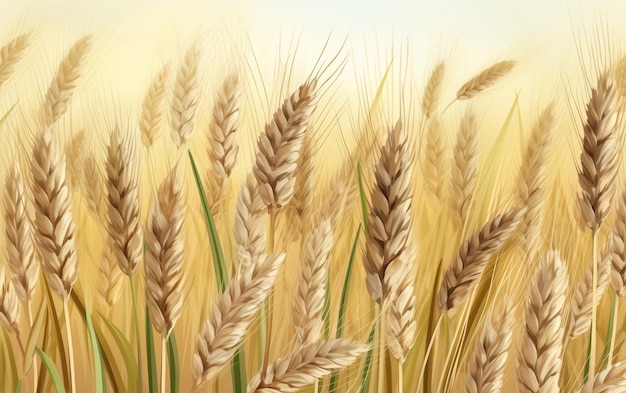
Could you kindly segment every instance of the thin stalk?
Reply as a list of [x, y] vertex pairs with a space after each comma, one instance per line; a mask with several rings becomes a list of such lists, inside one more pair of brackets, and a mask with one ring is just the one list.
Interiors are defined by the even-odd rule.
[[[37, 359], [35, 359], [37, 355], [33, 353], [33, 360], [32, 364], [33, 374], [33, 391], [37, 391], [38, 372]], [[28, 320], [29, 326], [32, 326], [33, 322], [32, 307], [32, 302], [28, 299], [27, 306], [28, 316]]]
[[[264, 307], [266, 328], [266, 336], [262, 368], [262, 376], [265, 376], [267, 366], [269, 361], [271, 337], [272, 335], [273, 315], [273, 308], [274, 298], [273, 291], [270, 291]], [[270, 223], [269, 232], [269, 253], [274, 253], [276, 225], [276, 218], [278, 211], [275, 209], [269, 209], [269, 219]]]
[[133, 312], [133, 317], [135, 324], [136, 346], [137, 352], [138, 374], [138, 392], [143, 392], [142, 364], [141, 339], [137, 306], [137, 302], [136, 289], [132, 274], [129, 276], [130, 282], [131, 292]]
[[597, 283], [598, 279], [597, 262], [597, 231], [592, 230], [592, 266], [593, 270], [592, 279], [592, 316], [590, 333], [591, 337], [589, 360], [589, 379], [594, 381], [596, 362], [596, 339], [595, 335], [597, 316], [596, 302], [597, 296]]
[[612, 298], [611, 325], [610, 330], [611, 328], [611, 334], [609, 344], [609, 349], [607, 359], [608, 368], [609, 367], [614, 363], [612, 363], [614, 354], [616, 335], [617, 325], [617, 321], [619, 310], [619, 303], [617, 300], [617, 295], [615, 291], [613, 291]]
[[443, 318], [444, 314], [440, 314], [434, 329], [433, 334], [427, 348], [421, 370], [418, 376], [418, 381], [417, 392], [421, 388], [424, 377], [424, 373], [428, 359], [434, 343], [436, 334], [438, 331]]
[[63, 306], [63, 310], [65, 318], [67, 338], [68, 351], [69, 367], [70, 383], [71, 393], [77, 393], [76, 388], [75, 367], [74, 358], [73, 343], [71, 327], [69, 314], [68, 299], [64, 299]]
[[399, 362], [398, 363], [398, 393], [403, 393], [403, 363]]
[[385, 359], [385, 323], [383, 315], [383, 308], [384, 302], [382, 303], [379, 309], [379, 361], [378, 370], [379, 368], [378, 377], [378, 393], [384, 393], [385, 391], [384, 387], [385, 371], [384, 365]]
[[160, 392], [162, 393], [166, 393], [166, 377], [167, 355], [167, 336], [163, 335], [162, 334], [161, 357], [161, 377]]

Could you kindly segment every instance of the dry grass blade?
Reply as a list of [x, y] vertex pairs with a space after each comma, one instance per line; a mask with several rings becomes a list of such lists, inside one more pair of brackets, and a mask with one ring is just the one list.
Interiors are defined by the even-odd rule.
[[514, 208], [503, 214], [497, 216], [491, 221], [483, 226], [481, 230], [475, 234], [461, 246], [458, 254], [444, 275], [438, 295], [438, 306], [442, 312], [454, 309], [465, 300], [481, 275], [490, 257], [500, 250], [515, 231], [523, 216], [525, 209]]
[[[593, 300], [593, 267], [592, 265], [587, 268], [584, 279], [578, 286], [572, 299], [570, 317], [568, 328], [568, 332], [572, 338], [576, 337], [586, 332], [591, 326]], [[596, 290], [596, 300], [595, 298], [596, 307], [598, 306], [607, 287], [608, 287], [611, 276], [611, 245], [608, 241], [602, 253], [602, 257], [598, 261], [598, 265], [597, 269], [598, 275]]]
[[168, 65], [165, 65], [156, 76], [152, 82], [144, 98], [142, 105], [139, 126], [141, 133], [141, 140], [144, 146], [148, 149], [156, 142], [160, 135], [160, 127], [164, 112], [163, 111], [166, 99], [166, 86], [170, 71]]
[[217, 376], [223, 367], [232, 358], [239, 347], [250, 324], [271, 289], [278, 274], [279, 269], [285, 258], [285, 254], [274, 254], [262, 257], [257, 261], [246, 268], [239, 269], [232, 279], [228, 288], [213, 305], [210, 316], [205, 322], [201, 333], [197, 336], [192, 366], [192, 370], [196, 388], [201, 387]]
[[366, 273], [366, 282], [367, 288], [373, 300], [382, 305], [388, 296], [396, 291], [402, 276], [410, 263], [414, 253], [414, 249], [410, 240], [412, 192], [411, 188], [412, 172], [412, 154], [408, 142], [408, 136], [399, 120], [389, 134], [387, 140], [381, 151], [381, 156], [375, 171], [376, 181], [371, 194], [371, 207], [369, 217], [369, 229], [366, 246], [366, 251], [363, 262]]
[[581, 155], [581, 165], [579, 173], [579, 181], [581, 190], [580, 203], [583, 218], [587, 226], [595, 233], [598, 229], [610, 210], [616, 186], [616, 178], [619, 165], [619, 143], [617, 135], [618, 101], [617, 89], [606, 73], [599, 77], [597, 86], [593, 89], [586, 113], [587, 118], [584, 125], [583, 148]]
[[45, 129], [38, 135], [33, 152], [33, 156], [31, 168], [33, 179], [33, 192], [35, 204], [35, 230], [38, 249], [42, 257], [42, 268], [46, 276], [50, 288], [65, 300], [69, 295], [70, 291], [78, 276], [78, 260], [75, 245], [75, 225], [72, 218], [72, 201], [69, 188], [66, 182], [65, 157], [55, 141], [49, 129]]
[[145, 271], [146, 301], [153, 326], [163, 337], [167, 337], [173, 328], [182, 311], [183, 299], [182, 286], [183, 272], [184, 240], [181, 232], [186, 208], [182, 193], [182, 189], [176, 177], [177, 167], [174, 167], [159, 187], [156, 198], [153, 202], [145, 234], [146, 251], [145, 256]]
[[123, 280], [123, 274], [109, 248], [107, 247], [103, 252], [99, 269], [100, 276], [98, 288], [99, 300], [104, 307], [112, 308], [119, 299], [121, 295]]
[[415, 341], [417, 330], [417, 324], [415, 320], [415, 304], [414, 285], [415, 273], [412, 263], [409, 259], [405, 272], [402, 276], [396, 293], [393, 297], [389, 299], [388, 308], [385, 322], [386, 326], [385, 333], [386, 342], [391, 354], [400, 364], [404, 363]]
[[593, 380], [586, 383], [579, 392], [582, 393], [623, 393], [626, 389], [626, 363], [617, 363], [599, 372]]
[[242, 86], [237, 74], [233, 73], [226, 78], [218, 92], [216, 101], [213, 110], [213, 118], [210, 126], [208, 151], [211, 164], [210, 169], [207, 175], [210, 192], [210, 204], [212, 212], [216, 217], [221, 211], [227, 190], [228, 182], [236, 162], [239, 149], [237, 138], [237, 133], [239, 126], [239, 115], [242, 92]]
[[135, 150], [128, 138], [123, 139], [117, 126], [110, 136], [106, 166], [107, 178], [107, 193], [108, 221], [107, 230], [112, 241], [111, 245], [114, 256], [122, 271], [130, 277], [141, 259], [143, 252], [143, 240], [139, 214], [138, 177], [138, 171], [135, 167]]
[[39, 274], [39, 264], [36, 259], [33, 241], [33, 232], [32, 225], [26, 211], [26, 198], [23, 179], [18, 162], [16, 161], [6, 179], [5, 185], [4, 208], [6, 246], [6, 257], [12, 276], [14, 286], [19, 297], [22, 301], [27, 302], [31, 299], [35, 290]]
[[559, 391], [559, 381], [562, 364], [562, 352], [564, 331], [561, 314], [565, 304], [565, 293], [567, 289], [567, 274], [565, 265], [556, 251], [549, 251], [542, 262], [536, 280], [532, 287], [526, 314], [526, 326], [518, 356], [517, 378], [519, 393], [553, 393]]
[[504, 372], [508, 356], [509, 347], [512, 340], [513, 327], [515, 320], [515, 311], [511, 303], [507, 303], [499, 312], [493, 313], [489, 316], [480, 336], [476, 343], [469, 362], [464, 393], [498, 393], [502, 391], [504, 376]]
[[313, 344], [303, 348], [287, 357], [280, 358], [269, 365], [263, 379], [259, 373], [251, 378], [247, 389], [248, 393], [283, 393], [296, 392], [335, 371], [339, 371], [353, 363], [357, 358], [369, 349], [366, 345], [339, 339], [320, 343]]
[[454, 165], [452, 168], [452, 183], [450, 197], [452, 210], [457, 216], [461, 224], [467, 219], [478, 177], [478, 165], [477, 126], [473, 110], [467, 110], [461, 122], [454, 150]]
[[176, 146], [180, 149], [190, 138], [194, 128], [194, 123], [195, 113], [199, 98], [200, 90], [198, 72], [200, 53], [200, 48], [198, 42], [189, 48], [179, 69], [175, 82], [171, 105], [171, 136]]
[[422, 112], [426, 118], [430, 118], [437, 109], [440, 98], [442, 85], [445, 69], [445, 65], [443, 61], [435, 66], [431, 72], [430, 76], [424, 90], [422, 100]]
[[294, 346], [294, 350], [318, 342], [322, 335], [323, 323], [323, 314], [325, 302], [326, 285], [328, 274], [328, 263], [333, 243], [333, 232], [329, 221], [324, 220], [317, 228], [309, 239], [304, 255], [301, 274], [293, 302], [292, 319], [296, 330]]
[[507, 60], [495, 63], [470, 79], [459, 88], [455, 97], [459, 100], [464, 100], [472, 98], [492, 85], [511, 71], [515, 65], [514, 61]]
[[440, 200], [444, 197], [445, 187], [445, 181], [441, 180], [446, 178], [446, 144], [439, 118], [432, 118], [429, 122], [425, 138], [426, 138], [424, 147], [425, 151], [425, 161], [422, 166], [425, 184], [428, 191], [435, 197]]
[[614, 289], [620, 298], [626, 296], [626, 251], [625, 247], [626, 235], [626, 192], [622, 192], [621, 196], [618, 201], [616, 208], [616, 215], [614, 228], [609, 236], [611, 251], [611, 283]]
[[20, 309], [19, 299], [18, 298], [14, 288], [10, 281], [6, 279], [5, 275], [4, 268], [0, 268], [0, 326], [1, 326], [8, 331], [19, 335]]
[[54, 79], [51, 84], [47, 92], [43, 107], [43, 126], [48, 127], [55, 123], [66, 111], [69, 103], [81, 78], [86, 56], [91, 46], [91, 36], [88, 35], [80, 39], [74, 44], [60, 64]]
[[258, 192], [258, 187], [253, 175], [249, 174], [246, 181], [242, 187], [237, 201], [236, 210], [233, 228], [233, 237], [235, 245], [235, 251], [241, 267], [254, 263], [260, 258], [266, 247], [265, 231], [266, 215], [266, 207]]
[[8, 80], [15, 70], [18, 63], [23, 57], [26, 48], [30, 45], [32, 34], [33, 33], [29, 32], [16, 37], [4, 45], [0, 50], [0, 87]]
[[312, 114], [316, 106], [315, 88], [318, 81], [314, 80], [300, 86], [296, 92], [291, 95], [274, 114], [270, 122], [265, 127], [265, 132], [260, 135], [258, 141], [258, 150], [256, 156], [256, 162], [253, 170], [259, 186], [259, 192], [264, 202], [269, 209], [280, 209], [287, 206], [293, 194], [295, 182], [295, 173], [306, 131]]

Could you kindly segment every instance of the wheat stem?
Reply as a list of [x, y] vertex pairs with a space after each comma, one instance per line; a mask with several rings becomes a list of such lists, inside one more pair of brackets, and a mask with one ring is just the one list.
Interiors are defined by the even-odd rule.
[[137, 304], [136, 287], [134, 281], [132, 271], [129, 276], [131, 292], [132, 301], [133, 315], [135, 330], [136, 340], [137, 360], [139, 376], [138, 381], [138, 386], [139, 392], [143, 392], [142, 367], [141, 337], [139, 326], [139, 321]]
[[[266, 338], [261, 372], [264, 379], [269, 360], [270, 352], [270, 346], [272, 337], [273, 313], [274, 294], [271, 289], [267, 298], [264, 309], [265, 314], [266, 334]], [[275, 246], [275, 241], [276, 221], [278, 210], [270, 207], [269, 212], [270, 221], [269, 248], [268, 254], [272, 254]]]
[[609, 343], [609, 349], [607, 367], [608, 368], [612, 366], [615, 347], [616, 335], [618, 314], [619, 312], [619, 303], [616, 292], [613, 293], [612, 306], [613, 318], [611, 322], [612, 326], [611, 327], [611, 335]]
[[166, 369], [167, 359], [166, 355], [167, 351], [167, 337], [166, 335], [162, 335], [161, 346], [161, 377], [160, 392], [162, 393], [166, 393]]
[[383, 310], [384, 300], [379, 309], [379, 356], [378, 367], [379, 371], [378, 380], [378, 393], [384, 393], [385, 367], [384, 369], [385, 357], [385, 319], [383, 316]]
[[595, 334], [596, 328], [597, 308], [596, 310], [597, 288], [598, 275], [597, 260], [597, 231], [592, 229], [592, 261], [593, 267], [592, 284], [592, 314], [590, 334], [590, 341], [591, 339], [589, 361], [590, 366], [589, 379], [593, 380], [595, 376], [596, 344], [596, 336]]
[[[35, 359], [37, 355], [33, 353], [33, 360], [32, 364], [33, 372], [33, 379], [34, 383], [33, 387], [33, 391], [37, 391], [38, 371], [36, 359]], [[32, 326], [33, 321], [32, 308], [32, 303], [30, 300], [27, 302], [28, 320], [29, 326]]]
[[438, 331], [442, 321], [444, 315], [442, 312], [439, 316], [432, 332], [432, 336], [425, 353], [423, 362], [422, 366], [418, 375], [418, 382], [416, 391], [420, 391], [424, 377], [424, 373], [428, 360], [430, 354], [434, 344], [436, 335]]
[[67, 338], [68, 351], [69, 369], [70, 384], [71, 388], [70, 393], [77, 393], [76, 387], [75, 364], [73, 346], [72, 332], [71, 327], [69, 313], [69, 309], [68, 304], [69, 296], [64, 299], [63, 307], [63, 311], [65, 319]]
[[403, 367], [404, 363], [399, 362], [398, 365], [398, 393], [403, 393]]

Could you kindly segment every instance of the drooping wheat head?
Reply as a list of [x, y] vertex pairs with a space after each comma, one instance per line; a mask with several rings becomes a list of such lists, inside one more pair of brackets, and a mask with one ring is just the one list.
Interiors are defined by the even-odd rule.
[[32, 32], [27, 32], [16, 37], [0, 48], [0, 88], [9, 79], [15, 70], [17, 65], [24, 55], [24, 53], [30, 44], [32, 36]]
[[494, 84], [512, 70], [515, 64], [514, 61], [507, 60], [505, 61], [498, 62], [485, 69], [470, 79], [459, 88], [456, 95], [456, 100], [466, 100], [472, 98]]

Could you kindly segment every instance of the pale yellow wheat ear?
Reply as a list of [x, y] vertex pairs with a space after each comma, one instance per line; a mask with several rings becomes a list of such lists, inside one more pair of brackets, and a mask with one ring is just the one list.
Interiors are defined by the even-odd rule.
[[541, 249], [542, 238], [541, 234], [543, 217], [543, 209], [547, 200], [546, 189], [546, 184], [548, 172], [548, 162], [555, 124], [555, 115], [552, 105], [548, 105], [541, 113], [533, 126], [530, 138], [526, 146], [519, 177], [517, 191], [517, 201], [520, 206], [526, 206], [527, 210], [522, 225], [524, 247], [527, 253], [534, 253]]
[[316, 79], [300, 86], [282, 105], [274, 114], [271, 120], [265, 127], [265, 132], [259, 136], [255, 165], [253, 171], [259, 186], [259, 193], [269, 210], [280, 210], [288, 204], [293, 194], [295, 182], [295, 173], [306, 131], [312, 114], [316, 107]]
[[442, 61], [437, 64], [432, 70], [422, 96], [422, 111], [425, 117], [429, 118], [436, 112], [440, 99], [445, 69], [445, 63]]
[[138, 170], [136, 166], [136, 151], [127, 135], [123, 138], [117, 126], [111, 134], [107, 152], [106, 172], [107, 176], [107, 211], [108, 215], [107, 230], [111, 239], [112, 253], [124, 274], [131, 276], [141, 259], [143, 252], [143, 237], [140, 222], [140, 214], [138, 188]]
[[592, 91], [591, 97], [587, 105], [586, 116], [586, 121], [584, 125], [583, 148], [581, 155], [581, 165], [579, 173], [579, 180], [581, 192], [580, 203], [583, 218], [587, 226], [596, 234], [601, 224], [608, 214], [610, 210], [616, 186], [616, 178], [619, 165], [619, 144], [617, 132], [618, 104], [618, 98], [617, 89], [606, 73], [600, 76], [596, 86]]
[[470, 109], [466, 111], [461, 121], [454, 149], [454, 164], [451, 171], [451, 179], [450, 199], [452, 212], [457, 215], [458, 220], [462, 224], [467, 219], [478, 177], [478, 143], [477, 126], [474, 111]]
[[105, 246], [105, 249], [103, 250], [99, 268], [100, 277], [99, 278], [98, 288], [99, 300], [102, 305], [107, 308], [113, 307], [114, 305], [119, 299], [121, 295], [123, 280], [123, 274], [111, 252], [110, 247]]
[[236, 163], [239, 147], [237, 140], [237, 133], [239, 126], [239, 113], [241, 104], [242, 88], [241, 81], [236, 73], [232, 73], [225, 80], [218, 91], [213, 109], [213, 117], [209, 129], [209, 146], [208, 151], [210, 159], [210, 165], [207, 175], [210, 194], [209, 194], [212, 213], [216, 216], [222, 211], [222, 204], [227, 194], [230, 177]]
[[30, 44], [32, 36], [32, 32], [27, 32], [29, 33], [22, 34], [14, 38], [10, 41], [0, 48], [0, 88], [9, 79], [15, 70], [18, 63], [23, 57], [25, 51]]
[[72, 137], [65, 147], [65, 153], [66, 157], [72, 157], [72, 159], [67, 161], [67, 176], [70, 184], [73, 190], [79, 189], [84, 175], [84, 162], [87, 156], [87, 141], [85, 132], [82, 130], [72, 136]]
[[594, 379], [587, 382], [583, 386], [579, 391], [579, 393], [622, 393], [626, 391], [626, 363], [617, 363], [599, 372]]
[[266, 207], [258, 192], [257, 184], [253, 175], [249, 174], [239, 194], [237, 202], [234, 222], [233, 227], [233, 238], [235, 245], [235, 252], [241, 268], [257, 261], [265, 250], [266, 246], [265, 230], [266, 216]]
[[435, 117], [429, 120], [427, 127], [424, 146], [425, 152], [424, 157], [425, 161], [422, 165], [422, 169], [426, 188], [430, 194], [438, 199], [442, 199], [444, 196], [446, 182], [444, 180], [447, 176], [447, 165], [445, 157], [446, 153], [446, 144], [441, 123], [439, 118]]
[[194, 43], [187, 51], [178, 71], [171, 100], [171, 136], [176, 146], [180, 149], [189, 139], [193, 132], [196, 108], [199, 100], [200, 90], [200, 86], [198, 72], [200, 57], [200, 47], [199, 43]]
[[20, 299], [24, 302], [28, 302], [32, 299], [37, 283], [39, 275], [39, 264], [36, 259], [33, 240], [33, 232], [32, 225], [26, 211], [26, 198], [23, 177], [18, 162], [16, 160], [5, 180], [4, 209], [6, 244], [6, 257], [16, 291]]
[[293, 301], [292, 314], [292, 320], [296, 329], [295, 340], [293, 348], [297, 350], [303, 346], [315, 343], [322, 337], [324, 323], [323, 318], [328, 270], [328, 262], [333, 244], [333, 232], [329, 220], [324, 220], [315, 230], [309, 238], [304, 255], [301, 273]]
[[293, 238], [297, 240], [301, 236], [311, 230], [309, 220], [311, 213], [311, 207], [315, 192], [314, 188], [315, 184], [314, 146], [311, 131], [309, 131], [305, 137], [303, 145], [301, 149], [296, 171], [295, 175], [296, 181], [292, 198], [290, 202], [289, 218], [290, 225], [293, 225]]
[[518, 391], [522, 393], [550, 393], [559, 392], [559, 381], [562, 365], [562, 355], [564, 328], [562, 321], [562, 314], [565, 303], [565, 295], [568, 279], [565, 265], [557, 251], [549, 251], [541, 262], [536, 278], [531, 288], [530, 297], [527, 305], [525, 321], [525, 328], [518, 353], [517, 378]]
[[[593, 290], [593, 265], [590, 265], [587, 269], [583, 280], [577, 287], [575, 291], [571, 306], [570, 318], [567, 331], [572, 338], [576, 337], [584, 333], [591, 327], [592, 309], [594, 303]], [[598, 271], [596, 290], [595, 305], [597, 308], [609, 283], [611, 276], [611, 245], [608, 241], [603, 250], [602, 255], [597, 262], [597, 273]]]
[[279, 392], [284, 393], [297, 392], [330, 374], [346, 367], [353, 363], [357, 358], [368, 350], [369, 346], [341, 339], [337, 339], [314, 344], [304, 347], [288, 356], [280, 358], [268, 365], [264, 378], [259, 373], [250, 379], [247, 389], [247, 393], [272, 393]]
[[439, 308], [442, 312], [454, 309], [465, 300], [477, 282], [490, 258], [501, 249], [509, 238], [513, 235], [526, 209], [514, 208], [505, 213], [498, 215], [492, 220], [486, 224], [460, 247], [459, 252], [445, 273], [440, 287], [437, 300]]
[[366, 272], [366, 285], [372, 299], [380, 305], [384, 303], [387, 297], [395, 292], [398, 288], [399, 282], [406, 269], [408, 264], [412, 263], [413, 249], [410, 237], [412, 194], [411, 190], [412, 172], [412, 154], [408, 142], [408, 135], [399, 120], [388, 135], [387, 141], [381, 150], [381, 156], [375, 170], [375, 176], [376, 180], [371, 194], [371, 206], [369, 216], [369, 231], [367, 235], [366, 248], [363, 264]]
[[285, 254], [263, 255], [253, 263], [237, 271], [226, 290], [213, 305], [209, 317], [204, 323], [201, 333], [197, 336], [192, 364], [192, 371], [195, 387], [200, 388], [216, 377], [235, 354], [242, 342], [247, 330], [271, 289], [278, 274], [279, 269], [285, 259]]
[[86, 56], [91, 46], [92, 37], [88, 35], [77, 41], [70, 49], [66, 56], [60, 64], [53, 80], [47, 91], [43, 105], [42, 116], [43, 126], [48, 127], [55, 123], [66, 111], [72, 97], [83, 74]]
[[65, 156], [48, 128], [39, 134], [35, 143], [31, 168], [33, 179], [32, 183], [35, 208], [35, 219], [34, 224], [37, 244], [41, 257], [41, 265], [51, 289], [65, 300], [68, 299], [71, 289], [77, 279], [79, 266], [75, 245], [75, 226], [72, 216], [72, 201], [69, 187], [66, 183]]
[[466, 375], [466, 382], [463, 392], [468, 393], [498, 393], [502, 391], [504, 379], [504, 372], [508, 357], [509, 348], [512, 340], [513, 328], [515, 320], [515, 310], [511, 302], [507, 302], [500, 311], [490, 313], [483, 329], [476, 342], [468, 364]]
[[626, 235], [626, 192], [622, 192], [616, 207], [616, 215], [614, 228], [609, 236], [609, 240], [611, 249], [611, 282], [612, 286], [620, 298], [626, 296], [626, 251], [625, 247]]
[[166, 102], [166, 86], [170, 71], [169, 65], [165, 65], [154, 78], [144, 98], [141, 109], [141, 113], [139, 122], [139, 126], [141, 133], [141, 142], [147, 150], [154, 144], [161, 134], [161, 123], [163, 119], [164, 109]]
[[417, 330], [417, 324], [415, 320], [415, 297], [414, 290], [415, 270], [413, 266], [414, 260], [414, 252], [406, 264], [405, 273], [401, 276], [394, 296], [389, 299], [386, 315], [384, 315], [386, 327], [385, 331], [386, 335], [386, 341], [390, 353], [400, 364], [404, 363], [415, 341]]
[[498, 62], [485, 69], [470, 79], [459, 88], [456, 94], [456, 100], [466, 100], [474, 97], [495, 83], [511, 71], [515, 65], [515, 61], [506, 60], [504, 61]]
[[183, 274], [184, 241], [182, 233], [182, 227], [186, 208], [181, 186], [177, 179], [175, 166], [160, 185], [149, 216], [145, 236], [146, 251], [145, 256], [145, 273], [146, 301], [153, 326], [164, 337], [168, 336], [181, 314], [183, 302], [183, 293], [182, 288]]
[[82, 179], [81, 183], [83, 187], [84, 200], [90, 212], [97, 220], [102, 216], [103, 200], [104, 196], [102, 171], [96, 159], [93, 155], [89, 154], [85, 158], [83, 163], [84, 167], [82, 171]]
[[11, 281], [5, 277], [4, 267], [0, 267], [0, 326], [1, 326], [8, 331], [13, 333], [19, 336], [20, 308], [19, 300]]

